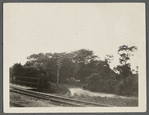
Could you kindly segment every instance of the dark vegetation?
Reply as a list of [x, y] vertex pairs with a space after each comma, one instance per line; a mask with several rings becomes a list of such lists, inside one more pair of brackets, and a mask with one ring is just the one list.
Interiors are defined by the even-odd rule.
[[[98, 56], [94, 55], [93, 51], [85, 49], [83, 49], [68, 53], [65, 53], [65, 54], [62, 59], [62, 66], [60, 69], [60, 77], [59, 82], [63, 84], [67, 84], [74, 83], [78, 80], [80, 81], [81, 86], [85, 89], [95, 92], [99, 92], [114, 93], [120, 95], [130, 96], [134, 95], [138, 95], [138, 71], [134, 74], [132, 71], [130, 63], [129, 64], [130, 57], [134, 51], [138, 49], [134, 46], [130, 47], [123, 45], [125, 46], [120, 46], [118, 50], [118, 54], [121, 55], [119, 59], [120, 65], [118, 65], [112, 69], [110, 68], [110, 64], [113, 59], [113, 55], [107, 55], [104, 60], [99, 60]], [[44, 53], [41, 53], [37, 54], [33, 54], [26, 58], [29, 60], [23, 66], [19, 63], [15, 64], [11, 67], [11, 75], [18, 76], [23, 76], [41, 78], [40, 85], [40, 89], [44, 89], [49, 88], [48, 83], [49, 82], [56, 83], [57, 79], [57, 61], [59, 54], [60, 53], [53, 53], [55, 54], [50, 53], [42, 54]], [[20, 79], [22, 78], [17, 78]]]

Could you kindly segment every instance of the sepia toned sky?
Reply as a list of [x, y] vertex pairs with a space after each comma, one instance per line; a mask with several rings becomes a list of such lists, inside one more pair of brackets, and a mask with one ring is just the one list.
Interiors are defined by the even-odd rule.
[[4, 6], [4, 52], [5, 60], [11, 67], [14, 63], [19, 62], [23, 64], [27, 61], [26, 58], [28, 56], [35, 53], [64, 52], [70, 52], [76, 50], [83, 49], [81, 48], [89, 49], [94, 51], [95, 55], [98, 55], [102, 60], [107, 54], [111, 54], [115, 57], [111, 65], [111, 69], [118, 64], [118, 59], [119, 57], [117, 53], [118, 47], [122, 45], [137, 46], [139, 50], [135, 54], [131, 59], [131, 63], [134, 69], [137, 64], [143, 50], [142, 47], [145, 46], [145, 4], [141, 3], [5, 3]]

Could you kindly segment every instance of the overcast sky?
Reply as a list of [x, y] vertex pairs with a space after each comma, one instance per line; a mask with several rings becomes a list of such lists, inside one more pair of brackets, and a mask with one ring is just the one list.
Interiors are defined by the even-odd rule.
[[[6, 62], [11, 66], [15, 63], [20, 61], [23, 65], [27, 61], [26, 58], [28, 56], [35, 53], [64, 52], [70, 52], [76, 50], [83, 49], [81, 48], [89, 49], [94, 51], [95, 55], [97, 55], [102, 59], [108, 54], [114, 55], [114, 59], [111, 65], [112, 67], [118, 65], [118, 56], [117, 51], [119, 46], [124, 45], [133, 46], [137, 46], [139, 50], [145, 43], [145, 4], [141, 3], [83, 3], [85, 4], [77, 3], [15, 3], [5, 3], [4, 6], [4, 54]], [[137, 65], [138, 60], [141, 55], [137, 51], [131, 61], [133, 68]]]

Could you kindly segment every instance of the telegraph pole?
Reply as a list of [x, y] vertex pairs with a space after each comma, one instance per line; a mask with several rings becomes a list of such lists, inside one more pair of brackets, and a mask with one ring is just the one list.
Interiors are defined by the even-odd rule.
[[57, 75], [57, 86], [58, 88], [59, 76], [59, 68], [58, 66]]
[[65, 53], [60, 53], [62, 54], [59, 54], [57, 61], [58, 70], [57, 71], [57, 86], [58, 88], [59, 78], [59, 69], [61, 68], [62, 64], [62, 59]]

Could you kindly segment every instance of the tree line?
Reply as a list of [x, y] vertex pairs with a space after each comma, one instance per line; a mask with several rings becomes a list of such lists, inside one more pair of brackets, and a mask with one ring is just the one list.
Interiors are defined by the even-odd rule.
[[[135, 73], [132, 72], [131, 65], [129, 62], [131, 56], [133, 56], [133, 51], [137, 51], [137, 47], [133, 46], [129, 47], [125, 45], [118, 47], [119, 61], [120, 64], [115, 67], [112, 69], [110, 68], [110, 64], [114, 57], [113, 55], [106, 55], [105, 59], [104, 60], [100, 60], [98, 56], [94, 55], [94, 51], [87, 49], [82, 49], [70, 52], [71, 53], [65, 53], [65, 54], [62, 59], [62, 66], [59, 71], [60, 75], [60, 83], [70, 83], [71, 79], [72, 78], [76, 78], [74, 79], [80, 80], [80, 83], [84, 89], [85, 89], [96, 92], [100, 92], [115, 93], [121, 95], [131, 95], [138, 94], [138, 76], [137, 72]], [[11, 68], [12, 70], [12, 75], [26, 76], [31, 77], [39, 77], [43, 80], [42, 88], [46, 88], [47, 86], [48, 81], [55, 83], [56, 83], [57, 77], [57, 60], [60, 53], [50, 53], [42, 54], [44, 53], [41, 53], [37, 54], [33, 54], [27, 57], [28, 61], [23, 65], [19, 63], [14, 64]]]

